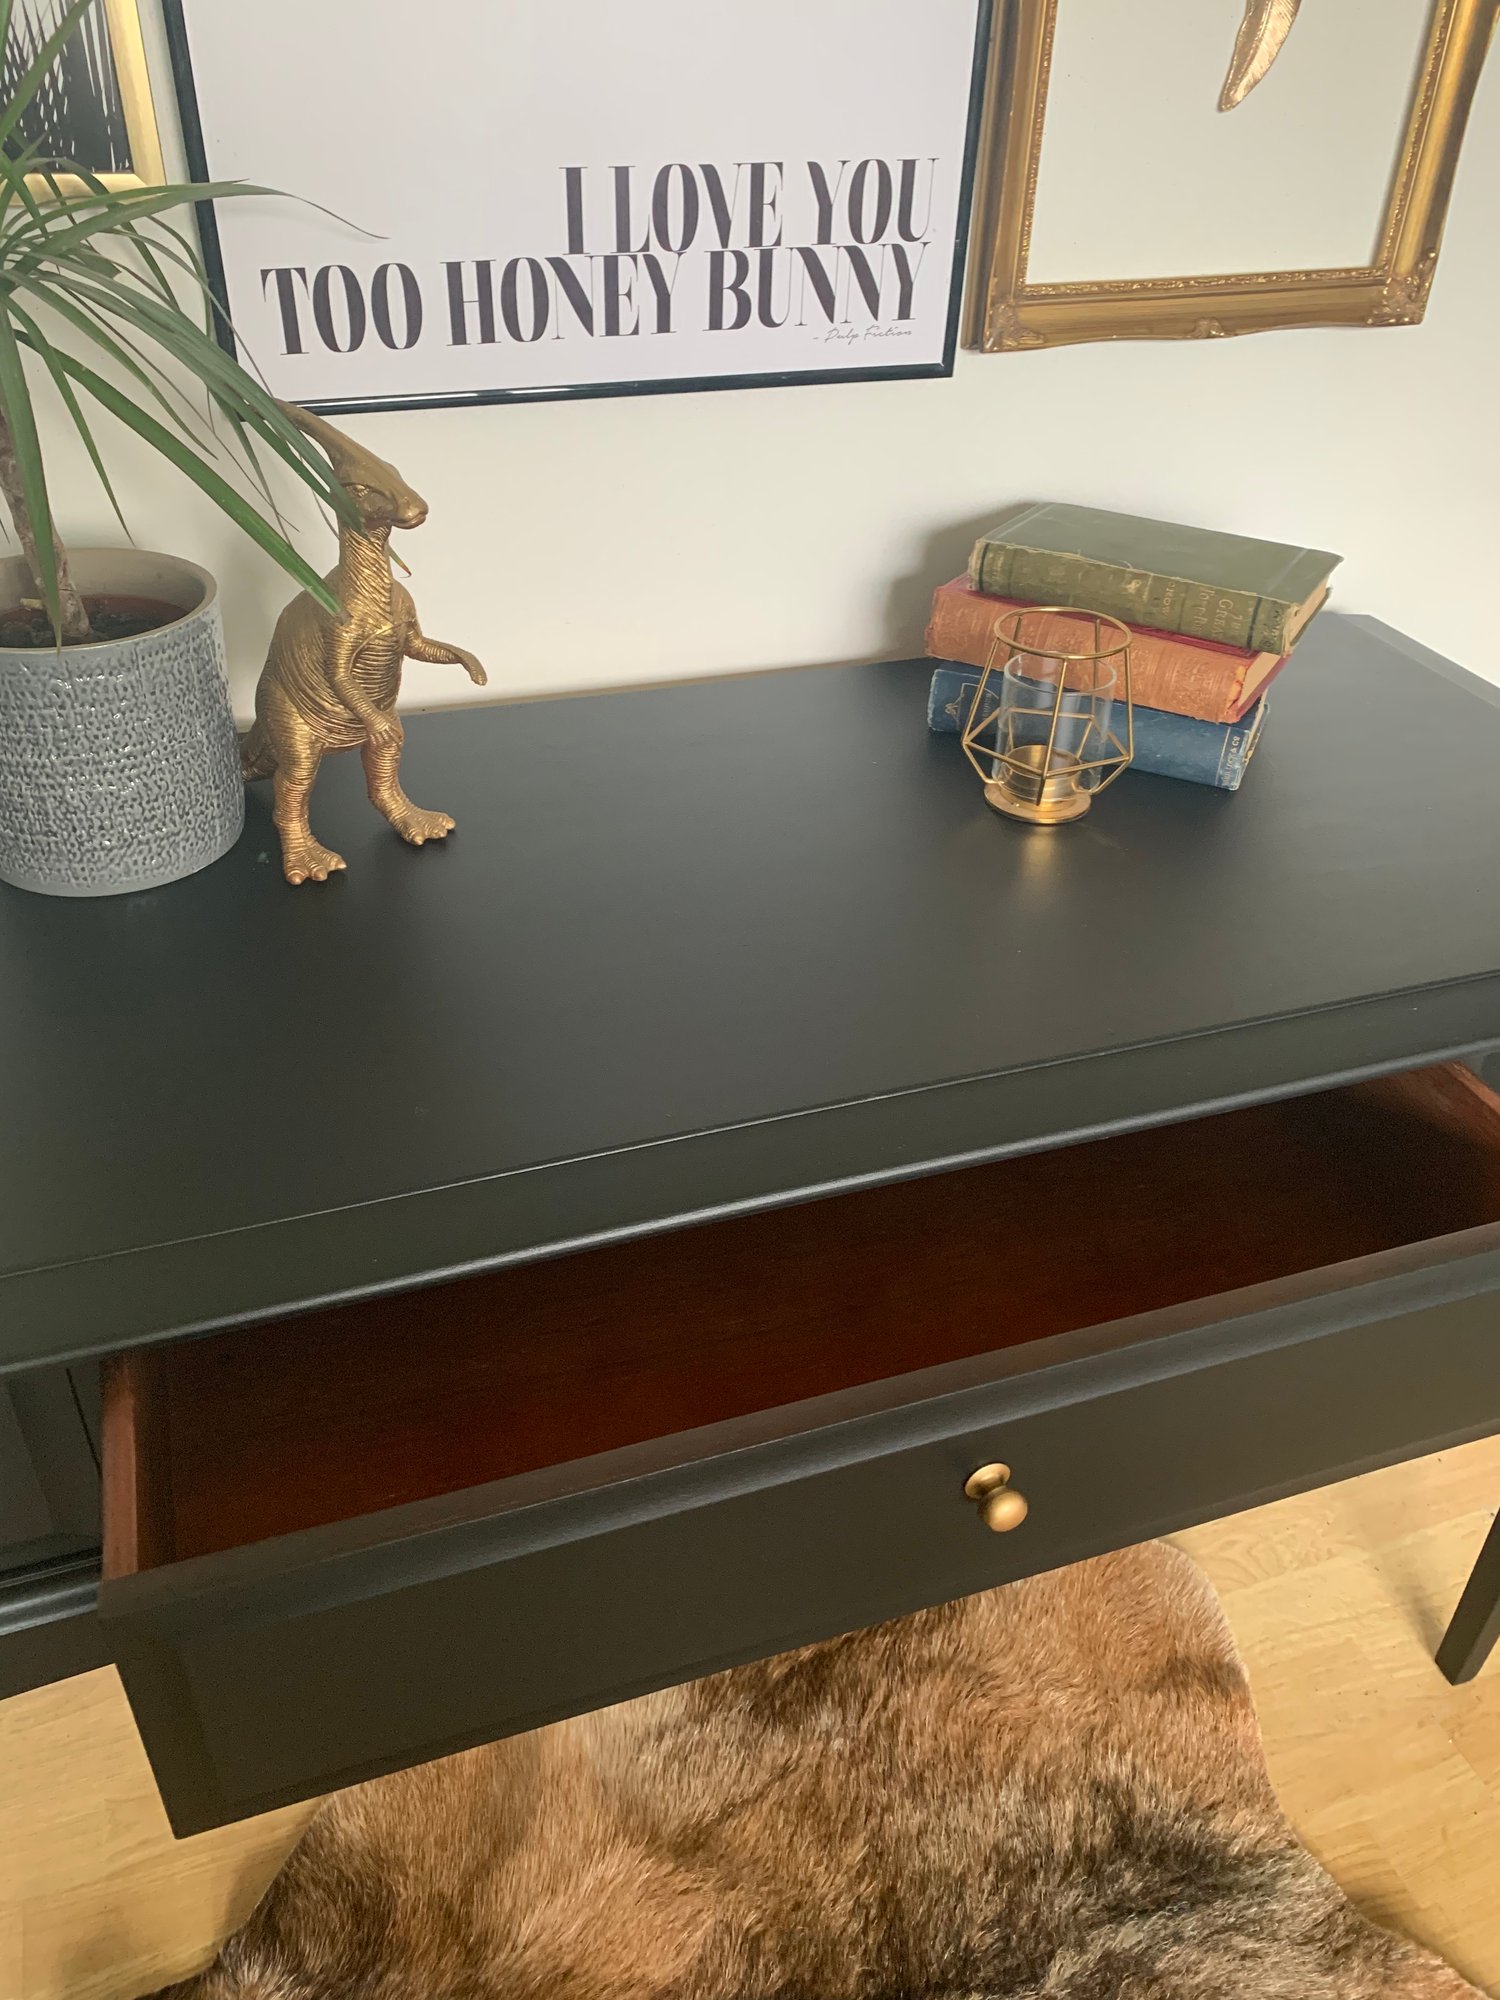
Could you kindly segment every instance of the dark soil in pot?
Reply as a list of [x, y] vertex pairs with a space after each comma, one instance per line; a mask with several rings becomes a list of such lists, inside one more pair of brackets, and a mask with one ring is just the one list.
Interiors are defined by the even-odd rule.
[[[128, 638], [166, 626], [185, 616], [184, 607], [154, 598], [117, 594], [86, 595], [84, 601], [93, 629], [90, 640], [65, 640], [67, 646]], [[55, 648], [54, 629], [43, 605], [26, 600], [0, 612], [0, 649]]]

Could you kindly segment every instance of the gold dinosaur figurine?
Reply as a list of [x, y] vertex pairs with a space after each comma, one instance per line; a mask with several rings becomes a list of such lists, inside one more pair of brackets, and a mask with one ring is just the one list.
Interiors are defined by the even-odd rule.
[[328, 422], [291, 404], [280, 405], [288, 417], [324, 450], [358, 514], [358, 525], [340, 522], [339, 565], [325, 579], [344, 610], [337, 619], [304, 591], [286, 607], [277, 623], [256, 692], [256, 721], [240, 745], [244, 779], [273, 777], [275, 818], [287, 882], [322, 881], [347, 864], [312, 835], [307, 807], [321, 761], [326, 753], [360, 747], [370, 801], [404, 839], [417, 846], [446, 836], [456, 824], [448, 815], [415, 807], [399, 784], [404, 729], [395, 712], [404, 659], [463, 666], [476, 686], [486, 685], [486, 672], [472, 652], [426, 637], [421, 630], [410, 593], [393, 578], [388, 542], [392, 528], [414, 529], [426, 521], [428, 506], [397, 471]]

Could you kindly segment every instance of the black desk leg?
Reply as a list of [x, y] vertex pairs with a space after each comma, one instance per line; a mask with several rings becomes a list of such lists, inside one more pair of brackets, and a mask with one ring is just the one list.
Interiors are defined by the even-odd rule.
[[1469, 1681], [1480, 1671], [1500, 1637], [1500, 1517], [1496, 1518], [1436, 1655], [1437, 1664], [1448, 1680], [1455, 1685]]

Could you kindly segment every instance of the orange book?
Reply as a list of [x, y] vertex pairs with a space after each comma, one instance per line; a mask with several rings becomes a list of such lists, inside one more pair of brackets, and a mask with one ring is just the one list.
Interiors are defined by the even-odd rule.
[[[1259, 699], [1290, 656], [1256, 652], [1148, 628], [1132, 627], [1131, 671], [1133, 699], [1139, 705], [1219, 724], [1240, 721]], [[977, 593], [963, 576], [936, 588], [926, 636], [928, 656], [983, 667], [989, 655], [996, 621], [1007, 612], [1033, 608], [1017, 601]], [[1039, 631], [1034, 621], [1028, 633], [1063, 650], [1077, 651], [1092, 643], [1093, 626], [1087, 614], [1064, 611], [1044, 614]]]

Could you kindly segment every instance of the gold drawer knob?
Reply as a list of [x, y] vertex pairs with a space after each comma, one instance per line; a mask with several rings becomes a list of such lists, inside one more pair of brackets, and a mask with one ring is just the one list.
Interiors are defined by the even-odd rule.
[[1018, 1528], [1027, 1517], [1029, 1506], [1024, 1496], [1009, 1484], [1011, 1472], [1007, 1465], [996, 1462], [979, 1467], [965, 1482], [965, 1496], [979, 1503], [978, 1511], [986, 1526], [993, 1532], [1006, 1533]]

